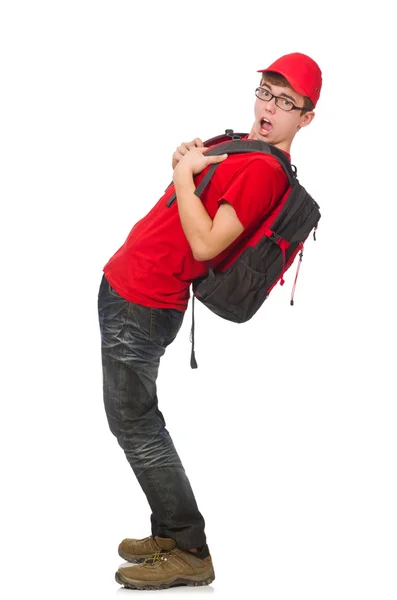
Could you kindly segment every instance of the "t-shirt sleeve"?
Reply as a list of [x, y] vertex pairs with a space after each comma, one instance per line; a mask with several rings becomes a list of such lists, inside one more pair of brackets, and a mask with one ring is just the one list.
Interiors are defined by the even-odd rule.
[[218, 200], [218, 206], [224, 201], [230, 203], [235, 210], [238, 218], [244, 227], [246, 229], [255, 223], [269, 211], [272, 209], [275, 200], [274, 196], [275, 184], [278, 174], [272, 165], [260, 158], [253, 160], [236, 174], [225, 188]]

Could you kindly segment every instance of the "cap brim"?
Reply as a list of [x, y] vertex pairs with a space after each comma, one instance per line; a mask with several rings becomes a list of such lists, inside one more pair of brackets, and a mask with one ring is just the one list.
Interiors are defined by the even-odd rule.
[[291, 76], [284, 73], [281, 70], [268, 68], [269, 69], [260, 70], [256, 72], [264, 73], [269, 72], [274, 72], [279, 74], [283, 76], [288, 82], [291, 88], [297, 92], [299, 94], [303, 96], [307, 96], [308, 98], [308, 93], [298, 84], [297, 84]]

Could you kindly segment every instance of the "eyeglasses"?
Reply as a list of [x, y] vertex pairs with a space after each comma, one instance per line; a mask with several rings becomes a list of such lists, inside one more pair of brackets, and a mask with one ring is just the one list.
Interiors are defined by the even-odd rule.
[[307, 111], [308, 109], [303, 107], [299, 107], [295, 105], [291, 101], [286, 98], [280, 96], [276, 96], [268, 90], [264, 88], [258, 87], [255, 91], [255, 95], [260, 99], [268, 102], [275, 98], [275, 104], [280, 108], [285, 111], [298, 110], [303, 110]]

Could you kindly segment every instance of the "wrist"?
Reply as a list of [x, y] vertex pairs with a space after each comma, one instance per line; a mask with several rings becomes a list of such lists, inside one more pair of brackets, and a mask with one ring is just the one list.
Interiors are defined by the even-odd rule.
[[190, 169], [180, 168], [179, 169], [177, 164], [174, 170], [173, 175], [173, 179], [174, 185], [181, 185], [185, 186], [194, 185], [193, 174]]

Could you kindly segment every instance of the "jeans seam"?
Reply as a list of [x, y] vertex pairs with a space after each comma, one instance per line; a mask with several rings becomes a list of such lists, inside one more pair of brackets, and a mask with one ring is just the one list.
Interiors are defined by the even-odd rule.
[[156, 313], [155, 309], [151, 308], [150, 309], [150, 316], [149, 333], [149, 337], [151, 341], [153, 341], [155, 332], [156, 318]]
[[[122, 371], [122, 365], [118, 363], [118, 392], [117, 413], [117, 417], [119, 422], [120, 432], [124, 435], [126, 435], [126, 430], [124, 424], [124, 419], [122, 418], [121, 397], [121, 392], [120, 394]], [[127, 322], [129, 317], [133, 315], [136, 305], [120, 297], [127, 305], [127, 311], [124, 316], [123, 329], [123, 335], [121, 341], [122, 344], [125, 344], [125, 338], [127, 334], [128, 328]], [[111, 288], [109, 283], [109, 294]]]

